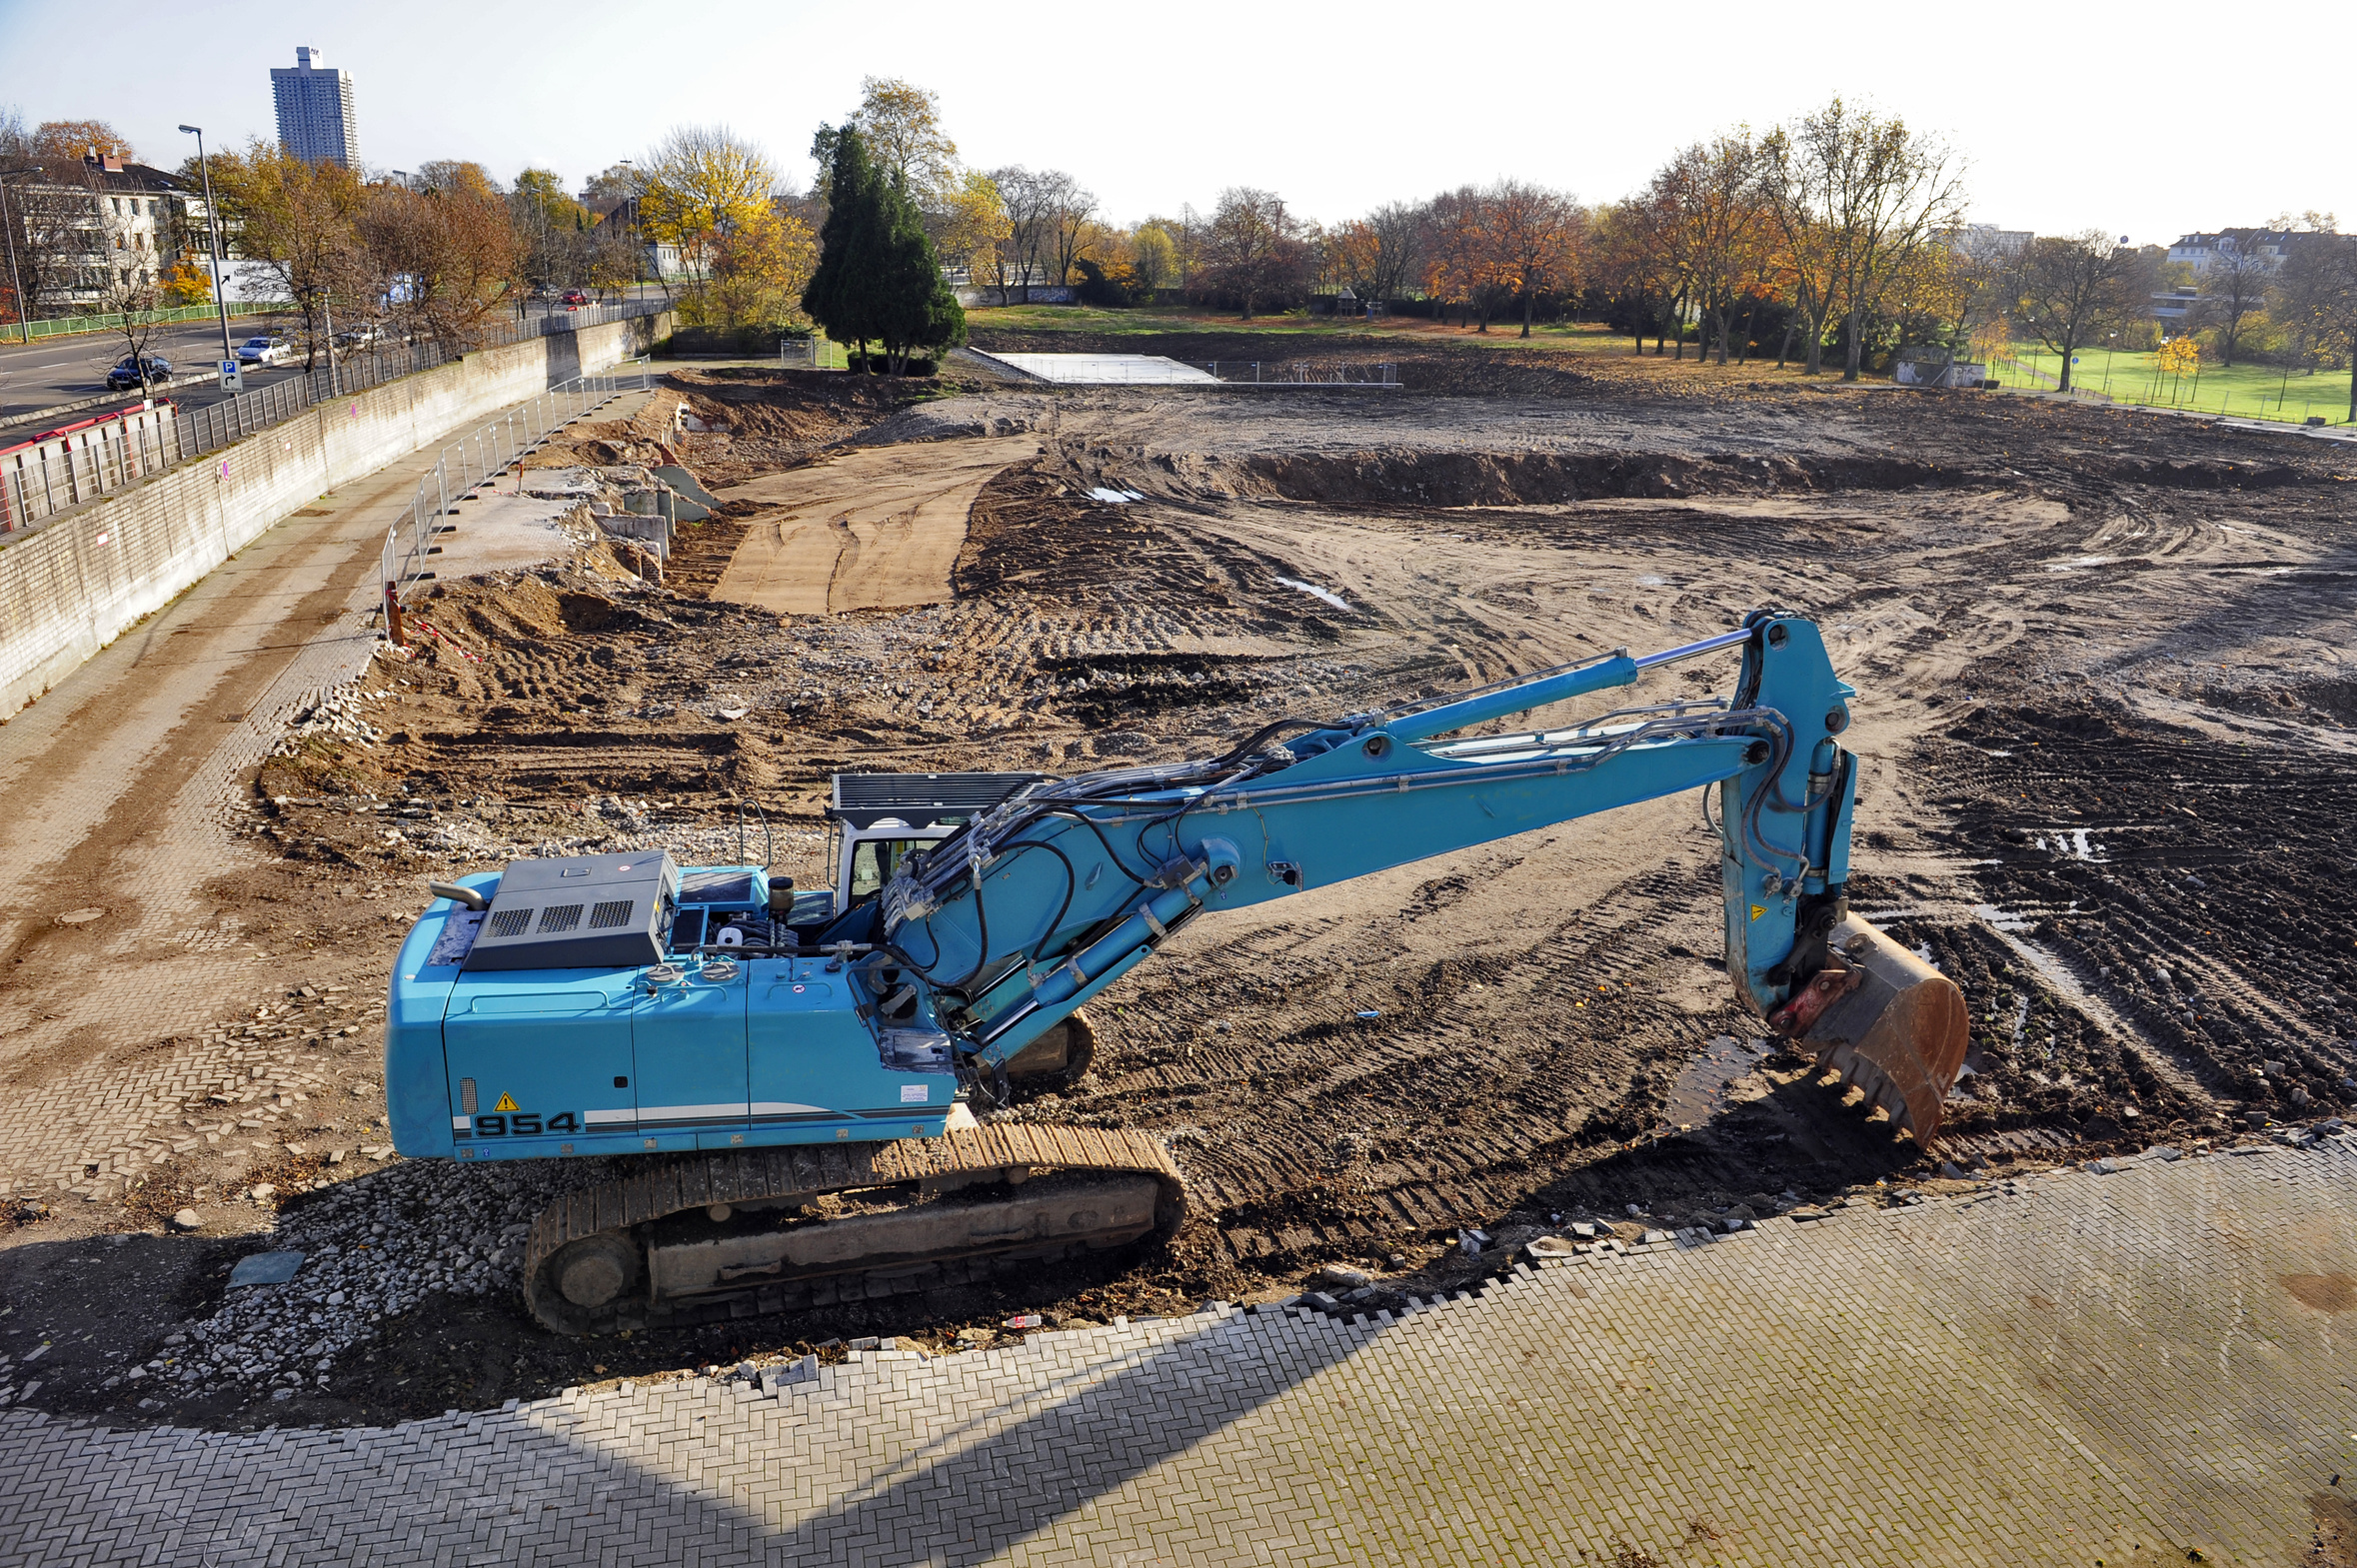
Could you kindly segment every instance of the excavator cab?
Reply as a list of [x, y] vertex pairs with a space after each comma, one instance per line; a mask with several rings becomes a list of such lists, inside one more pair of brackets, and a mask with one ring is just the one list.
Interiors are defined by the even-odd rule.
[[846, 907], [876, 897], [911, 855], [939, 841], [947, 831], [919, 835], [895, 818], [887, 818], [871, 831], [901, 829], [907, 835], [857, 835], [847, 840], [848, 855], [843, 869]]

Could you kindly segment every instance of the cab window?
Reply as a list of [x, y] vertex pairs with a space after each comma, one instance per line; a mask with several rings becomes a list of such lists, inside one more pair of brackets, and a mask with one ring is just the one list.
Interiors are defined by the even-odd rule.
[[855, 901], [876, 895], [897, 873], [908, 856], [926, 846], [921, 839], [873, 839], [860, 842], [854, 847], [851, 873], [850, 898]]

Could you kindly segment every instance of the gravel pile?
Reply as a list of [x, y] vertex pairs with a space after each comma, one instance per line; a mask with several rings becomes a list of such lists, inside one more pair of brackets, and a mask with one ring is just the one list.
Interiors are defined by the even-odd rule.
[[339, 1358], [371, 1341], [379, 1324], [433, 1295], [470, 1296], [520, 1290], [525, 1242], [533, 1216], [559, 1192], [605, 1176], [604, 1161], [502, 1162], [494, 1169], [435, 1161], [399, 1164], [363, 1182], [346, 1183], [281, 1217], [273, 1250], [301, 1252], [305, 1260], [289, 1284], [234, 1286], [213, 1316], [185, 1324], [143, 1371], [195, 1393], [238, 1389], [286, 1400], [307, 1384], [326, 1385]]

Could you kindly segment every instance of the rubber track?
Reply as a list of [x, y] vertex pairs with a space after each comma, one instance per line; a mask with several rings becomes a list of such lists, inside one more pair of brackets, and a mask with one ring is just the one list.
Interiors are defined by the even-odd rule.
[[[1021, 1165], [1039, 1173], [1052, 1170], [1142, 1173], [1155, 1177], [1163, 1190], [1158, 1208], [1158, 1235], [1173, 1235], [1184, 1216], [1183, 1180], [1162, 1141], [1140, 1131], [1016, 1124], [982, 1127], [934, 1138], [851, 1144], [796, 1145], [691, 1155], [566, 1195], [536, 1216], [524, 1259], [528, 1301], [545, 1262], [572, 1240], [611, 1230], [627, 1230], [686, 1210], [776, 1198], [803, 1198]], [[614, 1327], [636, 1326], [645, 1303], [618, 1305]], [[677, 1318], [682, 1307], [656, 1310]]]

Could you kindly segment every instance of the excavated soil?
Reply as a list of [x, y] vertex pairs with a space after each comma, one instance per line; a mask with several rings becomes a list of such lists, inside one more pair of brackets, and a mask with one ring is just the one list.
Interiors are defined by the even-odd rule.
[[[396, 1321], [320, 1419], [421, 1411], [866, 1333], [947, 1337], [1028, 1310], [1057, 1321], [1287, 1292], [1321, 1261], [1355, 1261], [1409, 1292], [1492, 1266], [1453, 1248], [1461, 1227], [1507, 1242], [1566, 1216], [1655, 1225], [1919, 1187], [1997, 1166], [2231, 1135], [2357, 1103], [2357, 921], [2325, 891], [2351, 868], [2348, 780], [2357, 688], [2345, 665], [2357, 452], [2162, 418], [2013, 400], [1571, 373], [1504, 353], [1432, 354], [1449, 376], [1394, 392], [1125, 394], [1008, 388], [920, 400], [849, 377], [683, 376], [698, 417], [734, 428], [673, 449], [713, 486], [806, 462], [826, 444], [1039, 437], [983, 488], [941, 603], [834, 615], [780, 615], [710, 597], [749, 515], [689, 528], [660, 589], [601, 564], [436, 585], [419, 612], [435, 630], [363, 707], [381, 745], [312, 737], [266, 767], [256, 788], [269, 835], [314, 883], [372, 887], [497, 866], [509, 855], [670, 843], [690, 858], [753, 852], [806, 880], [824, 879], [822, 798], [835, 770], [1084, 769], [1200, 753], [1280, 715], [1331, 715], [1623, 647], [1666, 648], [1770, 606], [1816, 616], [1858, 700], [1851, 739], [1863, 762], [1852, 902], [1959, 979], [1973, 1007], [1973, 1044], [1942, 1145], [1927, 1154], [1768, 1043], [1721, 973], [1715, 842], [1691, 797], [1651, 803], [1196, 924], [1097, 1004], [1096, 1069], [1016, 1115], [1163, 1133], [1187, 1174], [1193, 1211], [1174, 1245], [931, 1297], [579, 1346], [540, 1335], [504, 1296], [445, 1301]], [[1625, 702], [1726, 689], [1724, 657], [1667, 671]], [[359, 797], [406, 798], [396, 839]]]

